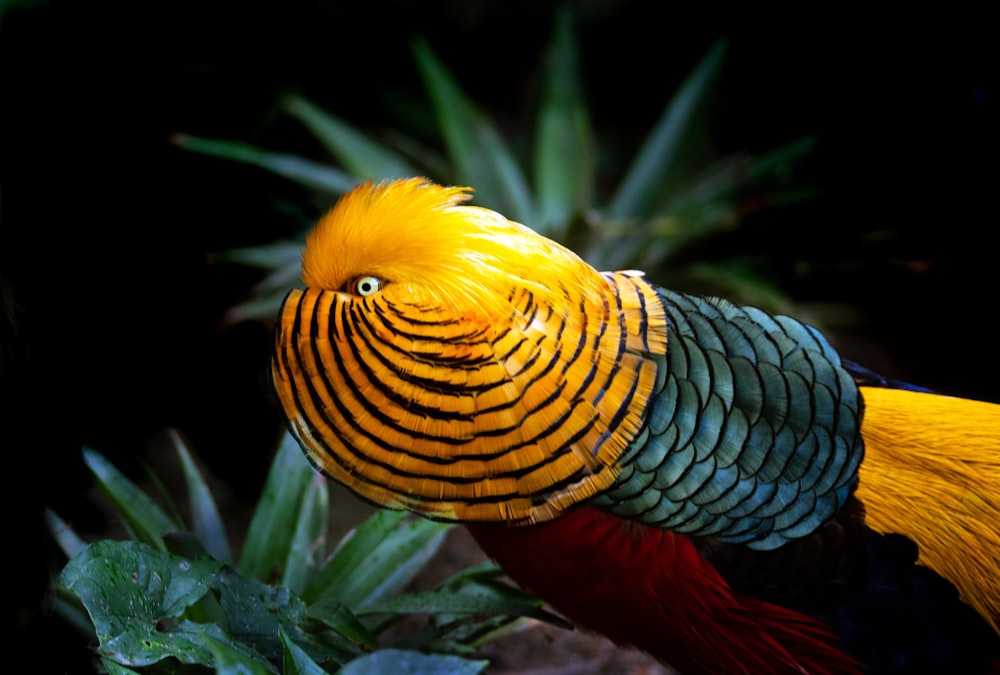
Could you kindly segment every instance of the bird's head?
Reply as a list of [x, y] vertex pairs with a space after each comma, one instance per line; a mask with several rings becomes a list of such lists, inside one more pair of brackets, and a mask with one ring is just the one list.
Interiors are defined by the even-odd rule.
[[499, 321], [508, 319], [511, 293], [516, 289], [529, 289], [537, 299], [552, 301], [559, 291], [553, 281], [572, 278], [588, 302], [601, 302], [607, 291], [607, 282], [573, 252], [493, 211], [467, 204], [473, 192], [467, 187], [445, 187], [417, 178], [377, 184], [364, 183], [347, 194], [321, 219], [309, 235], [302, 258], [303, 280], [308, 288], [342, 292], [358, 298], [378, 292], [391, 302], [432, 307], [436, 311], [467, 320]]
[[[279, 317], [272, 372], [275, 386], [294, 435], [319, 469], [377, 505], [413, 510], [441, 519], [528, 522], [543, 520], [613, 484], [616, 460], [640, 427], [643, 407], [656, 378], [656, 366], [639, 354], [649, 322], [641, 289], [621, 293], [622, 284], [639, 289], [638, 276], [600, 274], [568, 249], [491, 210], [469, 205], [469, 188], [441, 186], [418, 178], [360, 185], [344, 196], [307, 237], [302, 266], [306, 290], [289, 293]], [[653, 326], [664, 323], [653, 310]]]

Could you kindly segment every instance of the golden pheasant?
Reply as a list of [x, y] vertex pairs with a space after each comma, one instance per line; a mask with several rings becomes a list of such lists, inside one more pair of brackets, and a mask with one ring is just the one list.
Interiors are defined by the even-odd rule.
[[417, 178], [359, 185], [322, 218], [307, 239], [302, 264], [306, 290], [289, 293], [278, 318], [271, 376], [293, 433], [317, 468], [373, 504], [466, 524], [483, 549], [512, 577], [580, 626], [641, 649], [684, 673], [987, 672], [1000, 652], [1000, 406], [940, 395], [889, 381], [841, 358], [819, 331], [792, 318], [658, 287], [636, 272], [598, 272], [570, 250], [493, 211], [468, 204], [472, 191]]

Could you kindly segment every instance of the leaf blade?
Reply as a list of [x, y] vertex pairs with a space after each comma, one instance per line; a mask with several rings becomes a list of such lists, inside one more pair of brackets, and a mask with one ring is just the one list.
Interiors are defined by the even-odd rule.
[[557, 15], [543, 98], [539, 108], [534, 149], [534, 173], [538, 206], [538, 220], [531, 225], [542, 234], [564, 237], [571, 219], [588, 208], [592, 199], [595, 176], [595, 140], [582, 90], [578, 52], [570, 11], [564, 7]]
[[420, 173], [402, 156], [304, 98], [297, 96], [288, 96], [283, 103], [284, 110], [304, 125], [331, 154], [345, 167], [355, 183], [365, 180], [377, 180], [415, 176]]
[[232, 557], [229, 541], [222, 518], [207, 483], [185, 442], [175, 430], [170, 430], [169, 435], [180, 460], [188, 491], [193, 533], [201, 542], [207, 552], [216, 560], [231, 563]]
[[333, 195], [340, 195], [351, 189], [357, 182], [355, 178], [336, 168], [322, 164], [294, 155], [262, 149], [245, 143], [219, 139], [212, 139], [186, 134], [176, 134], [171, 137], [171, 142], [185, 150], [251, 165], [290, 180], [310, 189]]
[[308, 601], [329, 595], [350, 608], [397, 593], [421, 569], [440, 546], [446, 533], [454, 525], [420, 518], [408, 519], [407, 513], [382, 510], [375, 513], [357, 528], [338, 549], [317, 576], [313, 584], [305, 595]]
[[282, 576], [304, 493], [314, 471], [291, 434], [285, 433], [279, 445], [267, 477], [262, 494], [253, 514], [238, 566], [240, 572], [250, 577], [265, 581]]
[[606, 209], [606, 218], [611, 219], [625, 219], [652, 215], [649, 211], [663, 187], [663, 180], [675, 166], [681, 145], [700, 105], [704, 102], [716, 78], [728, 47], [727, 41], [721, 40], [714, 44], [672, 98], [642, 145], [639, 153], [629, 168], [624, 179]]
[[531, 223], [536, 220], [533, 199], [516, 159], [490, 121], [465, 95], [450, 72], [436, 56], [424, 39], [418, 39], [413, 42], [412, 48], [419, 72], [433, 104], [446, 148], [455, 168], [456, 178], [461, 182], [476, 188], [477, 201], [523, 223]]
[[100, 490], [111, 502], [137, 540], [155, 547], [161, 550], [165, 548], [163, 541], [164, 534], [182, 529], [180, 525], [167, 515], [165, 511], [134, 483], [109, 462], [99, 453], [85, 446], [83, 450], [84, 462], [97, 479]]

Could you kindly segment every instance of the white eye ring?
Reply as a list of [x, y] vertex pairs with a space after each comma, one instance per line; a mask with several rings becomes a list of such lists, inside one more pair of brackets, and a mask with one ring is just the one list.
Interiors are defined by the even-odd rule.
[[367, 275], [357, 278], [354, 284], [355, 290], [358, 295], [367, 297], [375, 294], [382, 288], [382, 281], [376, 277]]

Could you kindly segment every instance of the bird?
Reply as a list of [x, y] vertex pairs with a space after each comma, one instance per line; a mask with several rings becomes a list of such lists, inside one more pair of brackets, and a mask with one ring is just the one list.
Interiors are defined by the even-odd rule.
[[270, 378], [291, 432], [317, 470], [378, 507], [410, 511], [427, 518], [461, 523], [508, 576], [582, 629], [643, 651], [680, 673], [986, 673], [1000, 664], [1000, 405], [942, 394], [882, 376], [840, 356], [821, 331], [790, 316], [662, 288], [635, 270], [599, 272], [574, 252], [493, 210], [471, 203], [474, 189], [413, 177], [362, 182], [341, 197], [307, 235], [302, 255], [302, 289], [291, 289], [276, 316]]

